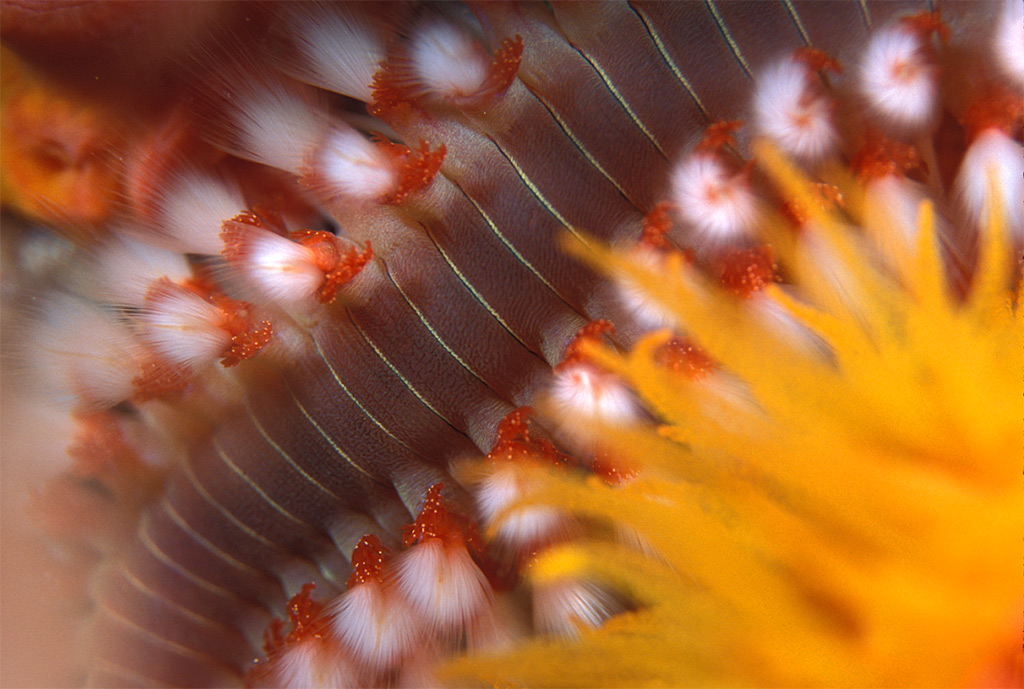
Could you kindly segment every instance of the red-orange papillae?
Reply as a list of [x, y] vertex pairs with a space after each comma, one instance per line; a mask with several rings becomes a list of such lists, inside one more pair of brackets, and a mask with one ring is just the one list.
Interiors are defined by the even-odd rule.
[[467, 519], [448, 510], [441, 495], [444, 483], [436, 483], [428, 489], [423, 505], [414, 523], [403, 527], [402, 540], [404, 546], [409, 547], [432, 538], [440, 539], [446, 547], [465, 547], [472, 553], [480, 555], [483, 551], [482, 543], [474, 525]]
[[744, 121], [735, 120], [733, 121], [719, 121], [708, 126], [701, 140], [696, 147], [696, 151], [718, 153], [727, 147], [736, 148], [734, 133], [744, 126]]
[[507, 414], [499, 424], [497, 430], [498, 439], [487, 456], [488, 460], [515, 463], [526, 461], [536, 461], [557, 466], [565, 466], [573, 460], [570, 456], [559, 451], [549, 438], [535, 436], [531, 431], [533, 409], [529, 407], [520, 407]]
[[[324, 604], [312, 600], [311, 595], [316, 586], [314, 582], [304, 583], [299, 592], [290, 599], [286, 607], [287, 620], [275, 619], [269, 623], [263, 634], [264, 660], [258, 661], [248, 669], [244, 678], [244, 686], [249, 687], [258, 686], [270, 678], [274, 663], [280, 653], [288, 646], [310, 640], [322, 640], [329, 624], [329, 618], [322, 614]], [[286, 624], [290, 624], [290, 629], [286, 635], [284, 631]]]
[[902, 177], [912, 174], [925, 174], [928, 169], [918, 149], [912, 145], [890, 139], [876, 132], [870, 132], [863, 145], [854, 156], [851, 162], [851, 168], [862, 183], [892, 175]]
[[269, 343], [272, 338], [273, 330], [271, 322], [264, 320], [254, 325], [253, 308], [250, 303], [232, 299], [220, 293], [213, 293], [207, 298], [222, 314], [222, 321], [219, 327], [229, 333], [232, 337], [230, 347], [224, 354], [220, 363], [225, 367], [232, 367], [244, 360], [251, 357]]
[[314, 252], [316, 266], [324, 272], [324, 280], [317, 292], [318, 300], [324, 303], [330, 303], [335, 297], [339, 288], [351, 281], [373, 259], [373, 252], [369, 242], [365, 243], [365, 249], [361, 251], [355, 246], [343, 247], [338, 237], [326, 231], [306, 229], [289, 233], [289, 238]]
[[[368, 106], [368, 113], [386, 121], [390, 118], [403, 119], [417, 111], [422, 111], [420, 87], [406, 57], [399, 55], [385, 61], [381, 68], [374, 76], [372, 84], [372, 99]], [[476, 92], [448, 100], [455, 106], [468, 110], [482, 110], [488, 107], [509, 88], [518, 73], [523, 49], [523, 39], [517, 35], [512, 38], [504, 39], [493, 56], [482, 84]]]
[[[287, 621], [279, 619], [272, 620], [264, 632], [264, 649], [266, 657], [272, 661], [274, 656], [287, 646], [309, 639], [321, 638], [328, 622], [321, 613], [325, 605], [312, 600], [311, 593], [315, 588], [315, 584], [311, 582], [303, 585], [299, 593], [295, 594], [289, 601], [286, 608], [287, 614]], [[284, 628], [286, 624], [292, 625], [288, 633], [284, 635]]]
[[407, 69], [398, 69], [398, 62], [388, 59], [374, 75], [372, 83], [372, 99], [367, 105], [367, 111], [372, 116], [387, 121], [402, 120], [408, 117], [413, 113], [422, 110], [415, 97], [409, 93], [407, 83], [410, 77], [405, 73]]
[[720, 286], [726, 291], [742, 299], [748, 299], [777, 279], [774, 252], [769, 245], [761, 245], [749, 248], [734, 248], [725, 251], [714, 261]]
[[353, 572], [345, 584], [348, 589], [370, 582], [382, 582], [384, 565], [390, 557], [390, 552], [376, 535], [369, 534], [362, 537], [353, 551], [351, 562]]
[[591, 469], [594, 474], [612, 486], [619, 486], [627, 483], [638, 475], [637, 471], [607, 451], [601, 450], [596, 454], [591, 463]]
[[226, 368], [232, 367], [244, 360], [250, 358], [267, 345], [273, 339], [273, 327], [269, 321], [263, 320], [256, 326], [232, 336], [231, 346], [220, 362]]
[[521, 36], [517, 35], [512, 38], [507, 38], [503, 40], [499, 48], [494, 54], [488, 73], [478, 93], [473, 95], [471, 107], [475, 109], [481, 109], [486, 107], [507, 90], [517, 75], [521, 61], [523, 49], [523, 42]]
[[137, 452], [127, 441], [116, 417], [109, 411], [87, 414], [75, 414], [77, 429], [71, 444], [68, 448], [68, 455], [72, 461], [72, 473], [83, 478], [96, 478], [101, 479], [132, 471], [142, 466]]
[[[845, 199], [837, 186], [826, 183], [815, 183], [810, 185], [808, 189], [813, 200], [818, 208], [827, 212], [845, 208]], [[807, 208], [800, 202], [796, 200], [782, 202], [781, 209], [782, 215], [786, 218], [798, 229], [803, 227], [811, 220], [811, 210]]]
[[966, 132], [968, 144], [974, 140], [979, 134], [987, 129], [994, 128], [1004, 133], [1008, 136], [1012, 136], [1021, 129], [1024, 112], [1024, 97], [1019, 93], [997, 84], [988, 84], [981, 95], [970, 104], [963, 115], [963, 122]]
[[690, 339], [685, 337], [673, 336], [657, 348], [653, 354], [655, 362], [659, 365], [682, 376], [687, 380], [694, 381], [703, 378], [717, 367], [716, 363]]
[[267, 217], [263, 212], [244, 211], [223, 222], [220, 237], [224, 245], [222, 255], [228, 262], [238, 262], [244, 260], [248, 245], [246, 237], [250, 227], [267, 230], [280, 235], [284, 235], [283, 226], [276, 214]]
[[672, 215], [676, 207], [670, 202], [659, 202], [643, 219], [640, 238], [638, 239], [636, 247], [641, 250], [649, 251], [662, 258], [677, 255], [684, 265], [692, 265], [694, 261], [693, 251], [689, 248], [679, 249], [672, 244], [667, 237], [667, 233], [671, 230], [673, 222]]
[[446, 154], [446, 148], [443, 144], [431, 152], [428, 142], [421, 140], [418, 148], [414, 149], [389, 141], [379, 134], [374, 134], [374, 140], [382, 150], [392, 158], [398, 167], [398, 181], [395, 189], [380, 199], [382, 204], [397, 205], [409, 196], [430, 187], [440, 168]]
[[672, 224], [671, 216], [672, 204], [668, 202], [659, 202], [651, 211], [644, 216], [639, 244], [646, 247], [657, 250], [669, 250], [671, 246], [665, 236], [671, 228]]
[[939, 10], [914, 13], [902, 18], [901, 25], [905, 28], [918, 35], [925, 42], [929, 41], [933, 35], [937, 36], [943, 44], [947, 43], [950, 37], [950, 30], [948, 26], [941, 18], [941, 14]]
[[284, 639], [285, 644], [295, 643], [308, 638], [318, 638], [322, 632], [325, 622], [320, 615], [324, 605], [312, 600], [311, 593], [315, 588], [315, 583], [310, 582], [303, 585], [300, 592], [289, 600], [287, 608], [288, 620], [292, 624], [292, 629]]
[[232, 299], [215, 290], [215, 284], [199, 275], [180, 284], [175, 283], [166, 278], [159, 279], [150, 286], [145, 298], [146, 305], [151, 307], [174, 292], [190, 292], [206, 300], [216, 308], [220, 315], [220, 322], [216, 325], [231, 336], [231, 342], [228, 348], [222, 355], [221, 364], [226, 367], [233, 367], [243, 360], [251, 357], [271, 341], [273, 332], [271, 323], [265, 320], [254, 325], [253, 306], [248, 302]]
[[586, 347], [595, 344], [600, 344], [605, 336], [612, 336], [615, 330], [614, 325], [609, 321], [602, 319], [591, 322], [581, 328], [574, 336], [567, 346], [563, 359], [554, 369], [558, 371], [582, 363], [593, 366], [594, 364], [590, 357], [586, 354]]
[[837, 74], [842, 74], [842, 66], [838, 60], [824, 51], [820, 49], [809, 46], [805, 46], [796, 49], [793, 54], [795, 60], [805, 65], [812, 73], [823, 72], [831, 72]]
[[133, 400], [137, 402], [143, 402], [154, 399], [160, 399], [184, 391], [192, 380], [192, 373], [184, 368], [172, 366], [156, 358], [149, 358], [141, 364], [140, 373], [131, 381], [133, 389]]

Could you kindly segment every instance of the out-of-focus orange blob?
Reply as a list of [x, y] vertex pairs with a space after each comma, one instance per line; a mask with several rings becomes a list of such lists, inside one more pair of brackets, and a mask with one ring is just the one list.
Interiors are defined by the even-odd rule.
[[0, 198], [2, 204], [28, 217], [61, 229], [77, 240], [87, 240], [95, 236], [115, 213], [122, 194], [122, 158], [136, 134], [132, 124], [102, 103], [74, 96], [41, 78], [9, 51], [4, 50], [0, 78]]

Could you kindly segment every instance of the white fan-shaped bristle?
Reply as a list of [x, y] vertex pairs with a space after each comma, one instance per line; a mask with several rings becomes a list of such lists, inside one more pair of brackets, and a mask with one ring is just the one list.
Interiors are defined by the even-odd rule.
[[430, 91], [449, 98], [459, 98], [473, 95], [482, 88], [488, 76], [489, 58], [481, 49], [474, 37], [464, 29], [444, 20], [432, 20], [418, 27], [413, 37], [410, 52], [410, 56], [414, 72], [422, 84]]
[[180, 253], [153, 246], [127, 236], [122, 236], [99, 249], [95, 274], [99, 276], [98, 282], [92, 287], [91, 295], [99, 300], [121, 305], [142, 306], [149, 287], [154, 280], [164, 277], [178, 283], [191, 275], [191, 270], [185, 256]]
[[671, 179], [673, 198], [683, 219], [708, 241], [722, 241], [733, 239], [750, 231], [758, 215], [758, 203], [747, 178], [743, 173], [730, 171], [716, 154], [697, 153], [684, 159], [673, 171]]
[[774, 141], [788, 154], [804, 162], [815, 162], [833, 151], [838, 141], [838, 136], [833, 123], [832, 113], [833, 103], [822, 93], [816, 93], [810, 88], [811, 80], [816, 78], [806, 66], [793, 59], [788, 59], [766, 68], [758, 79], [754, 97], [753, 106], [757, 129]]
[[411, 653], [417, 645], [422, 633], [420, 618], [412, 614], [401, 597], [387, 594], [378, 582], [372, 581], [357, 585], [333, 601], [325, 611], [331, 620], [332, 635], [349, 650], [354, 660], [361, 668], [374, 674], [386, 671]]
[[556, 372], [552, 389], [553, 400], [564, 413], [612, 423], [627, 423], [639, 418], [639, 409], [637, 401], [624, 383], [616, 376], [600, 371], [589, 365], [584, 363], [568, 366]]
[[981, 132], [967, 150], [956, 179], [956, 189], [964, 208], [978, 228], [986, 223], [993, 204], [1003, 218], [1008, 232], [1019, 239], [1024, 233], [1024, 147], [998, 129], [991, 128]]
[[535, 626], [541, 633], [557, 637], [574, 638], [578, 636], [581, 628], [597, 628], [607, 619], [623, 610], [623, 606], [617, 597], [606, 589], [590, 581], [567, 577], [567, 578], [545, 581], [535, 586], [533, 593], [533, 610]]
[[[541, 543], [565, 528], [566, 516], [556, 509], [539, 505], [530, 505], [517, 509], [502, 517], [497, 529], [496, 537], [499, 544], [516, 548], [522, 547], [527, 548], [534, 544]], [[475, 497], [483, 525], [490, 526], [507, 509], [523, 496], [518, 467], [510, 464], [495, 465], [476, 488]]]
[[395, 559], [396, 584], [413, 611], [436, 633], [448, 635], [462, 632], [490, 604], [492, 593], [489, 583], [463, 546], [446, 544], [439, 538], [427, 538]]
[[310, 84], [366, 102], [371, 99], [373, 76], [386, 56], [384, 45], [378, 31], [357, 12], [341, 3], [326, 5], [302, 3], [290, 3], [284, 18], [293, 44], [299, 56], [299, 62], [291, 62], [282, 66], [295, 77]]
[[298, 175], [323, 138], [328, 126], [326, 113], [320, 110], [312, 96], [299, 91], [297, 83], [294, 89], [275, 80], [242, 85], [230, 103], [232, 127], [235, 137], [224, 145], [235, 155]]
[[867, 185], [865, 196], [864, 224], [867, 229], [885, 249], [893, 249], [886, 255], [898, 255], [899, 251], [910, 250], [917, 233], [919, 206], [925, 198], [925, 191], [917, 184], [901, 176], [888, 175], [881, 178], [872, 180]]
[[[647, 294], [643, 289], [628, 277], [622, 275], [616, 282], [617, 295], [619, 300], [628, 310], [642, 330], [649, 331], [664, 329], [678, 329], [680, 325], [675, 315], [661, 304]], [[644, 247], [637, 247], [630, 256], [639, 264], [651, 270], [660, 270], [662, 261], [658, 255], [653, 251]]]
[[316, 264], [314, 252], [309, 248], [287, 238], [262, 229], [247, 227], [242, 239], [246, 244], [238, 267], [245, 277], [262, 295], [283, 306], [307, 305], [315, 300], [317, 291], [324, 280], [324, 273]]
[[938, 94], [937, 69], [924, 55], [921, 37], [904, 27], [892, 27], [881, 30], [871, 37], [859, 67], [859, 85], [860, 91], [870, 109], [897, 129], [911, 131], [920, 130], [933, 122], [937, 111]]
[[162, 229], [172, 240], [173, 246], [185, 252], [209, 255], [218, 255], [223, 247], [220, 237], [221, 224], [247, 207], [240, 192], [232, 186], [208, 174], [197, 171], [187, 170], [176, 173], [168, 185], [167, 191], [156, 199], [158, 222]]
[[89, 408], [109, 407], [128, 399], [132, 393], [132, 381], [141, 371], [138, 357], [141, 348], [125, 327], [117, 323], [105, 313], [88, 302], [67, 296], [59, 296], [47, 301], [44, 321], [38, 324], [29, 340], [31, 356], [40, 371], [44, 386], [63, 403]]
[[336, 195], [364, 201], [379, 199], [395, 187], [397, 180], [397, 169], [392, 159], [380, 148], [354, 129], [339, 122], [332, 128], [316, 156], [318, 175], [326, 186], [325, 192], [332, 197]]
[[335, 645], [324, 643], [321, 639], [312, 638], [289, 646], [274, 660], [274, 678], [277, 686], [293, 689], [344, 689], [360, 686], [359, 678], [351, 663]]
[[1024, 86], [1024, 4], [1019, 0], [1004, 0], [1003, 7], [992, 36], [994, 56], [998, 65], [1015, 84], [1019, 88]]
[[140, 318], [143, 329], [143, 339], [169, 364], [191, 368], [198, 368], [213, 362], [225, 354], [231, 343], [231, 335], [220, 327], [223, 322], [223, 315], [219, 309], [192, 291], [165, 280], [155, 282], [147, 295], [145, 309]]

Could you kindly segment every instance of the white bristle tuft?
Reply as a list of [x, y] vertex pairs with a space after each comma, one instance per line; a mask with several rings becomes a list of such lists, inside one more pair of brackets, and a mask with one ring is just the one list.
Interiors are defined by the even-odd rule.
[[481, 89], [487, 78], [490, 59], [483, 52], [474, 37], [465, 30], [448, 22], [438, 20], [427, 23], [419, 27], [412, 41], [410, 56], [415, 74], [428, 90], [449, 98], [459, 98], [473, 95]]
[[397, 169], [391, 158], [379, 147], [375, 145], [356, 130], [338, 122], [324, 141], [316, 156], [318, 167], [316, 171], [326, 185], [329, 196], [339, 195], [359, 200], [368, 201], [378, 199], [392, 190], [397, 183]]
[[557, 637], [570, 638], [578, 637], [581, 628], [597, 628], [612, 616], [623, 610], [621, 602], [611, 593], [593, 582], [568, 577], [566, 578], [546, 581], [535, 586], [533, 594], [533, 605], [534, 623], [541, 633]]
[[231, 152], [241, 157], [298, 175], [304, 170], [305, 162], [322, 140], [327, 128], [327, 117], [306, 94], [280, 83], [265, 83], [247, 87], [249, 91], [242, 91], [231, 101], [232, 117], [235, 139], [227, 145]]
[[307, 83], [366, 102], [371, 101], [373, 76], [386, 56], [384, 44], [374, 27], [342, 4], [333, 3], [329, 6], [294, 3], [287, 6], [286, 20], [293, 45], [299, 53], [300, 62], [284, 65], [285, 69], [295, 77]]
[[566, 415], [578, 415], [587, 419], [598, 420], [610, 423], [627, 423], [639, 419], [639, 408], [636, 399], [622, 381], [616, 376], [600, 371], [584, 363], [571, 365], [556, 372], [552, 392], [553, 400]]
[[983, 131], [967, 149], [956, 179], [956, 189], [964, 208], [977, 227], [982, 227], [987, 222], [995, 194], [995, 207], [1003, 217], [1007, 232], [1019, 239], [1024, 233], [1024, 148], [1000, 130], [993, 128]]
[[151, 283], [163, 276], [177, 283], [191, 276], [191, 271], [187, 259], [180, 253], [159, 248], [125, 236], [115, 240], [101, 248], [97, 259], [96, 274], [100, 277], [91, 294], [94, 298], [116, 304], [139, 307], [143, 305], [145, 297]]
[[744, 172], [731, 172], [717, 155], [700, 152], [687, 157], [672, 170], [671, 185], [674, 199], [682, 218], [696, 229], [706, 240], [721, 241], [732, 239], [749, 232], [758, 215], [758, 203]]
[[178, 172], [170, 183], [166, 192], [156, 199], [158, 222], [165, 233], [171, 237], [173, 247], [189, 253], [212, 255], [218, 255], [223, 248], [220, 236], [221, 224], [247, 207], [237, 189], [210, 175], [196, 171]]
[[923, 54], [922, 39], [914, 33], [901, 27], [882, 29], [871, 38], [860, 65], [860, 90], [870, 109], [899, 129], [910, 131], [920, 130], [933, 122], [937, 111], [938, 95], [938, 71]]
[[491, 604], [492, 592], [489, 583], [464, 547], [460, 545], [448, 546], [439, 538], [428, 538], [405, 552], [395, 560], [397, 585], [415, 614], [437, 633], [451, 634], [461, 632]]
[[355, 586], [332, 602], [325, 612], [331, 619], [331, 628], [334, 637], [349, 650], [356, 663], [373, 673], [383, 672], [410, 654], [418, 644], [421, 634], [417, 617], [411, 614], [401, 597], [386, 594], [379, 583], [371, 581]]
[[1018, 87], [1024, 86], [1024, 4], [1019, 0], [1004, 0], [1004, 5], [993, 34], [993, 49], [997, 64]]
[[213, 362], [224, 354], [231, 344], [231, 335], [219, 326], [223, 323], [223, 313], [212, 304], [190, 290], [165, 280], [158, 280], [147, 293], [145, 309], [140, 319], [143, 329], [143, 339], [168, 363], [195, 369]]
[[360, 686], [358, 676], [348, 659], [334, 646], [313, 638], [287, 647], [275, 660], [274, 673], [277, 686], [293, 689], [343, 689]]
[[287, 238], [259, 228], [247, 227], [242, 239], [245, 243], [238, 268], [249, 284], [270, 300], [284, 306], [301, 306], [313, 302], [324, 279], [324, 272], [316, 265], [314, 252], [309, 248]]
[[[627, 276], [620, 276], [616, 282], [617, 294], [619, 300], [643, 331], [650, 331], [664, 329], [676, 329], [680, 327], [677, 317]], [[656, 252], [643, 247], [638, 247], [630, 254], [636, 263], [650, 270], [660, 270], [663, 262]]]
[[925, 190], [920, 185], [901, 176], [889, 175], [870, 181], [866, 189], [863, 225], [887, 255], [894, 256], [904, 254], [912, 249], [919, 225], [918, 220], [920, 205], [926, 198]]
[[758, 79], [753, 104], [757, 128], [765, 135], [774, 141], [788, 154], [804, 162], [816, 162], [834, 150], [839, 140], [833, 122], [832, 113], [833, 103], [822, 93], [815, 93], [811, 85], [816, 77], [807, 67], [793, 59], [787, 59], [766, 69]]
[[139, 356], [141, 348], [128, 331], [99, 309], [87, 302], [71, 297], [59, 296], [46, 303], [45, 320], [39, 324], [29, 339], [31, 353], [40, 371], [45, 390], [57, 396], [59, 401], [86, 408], [103, 408], [113, 406], [129, 398], [133, 392], [132, 381], [140, 372]]
[[[515, 510], [502, 518], [497, 528], [496, 536], [498, 543], [516, 548], [526, 547], [543, 542], [553, 535], [565, 529], [566, 517], [556, 509], [538, 505], [530, 505]], [[484, 526], [490, 526], [507, 509], [521, 498], [523, 494], [519, 470], [514, 466], [508, 464], [494, 467], [476, 489], [475, 498]]]

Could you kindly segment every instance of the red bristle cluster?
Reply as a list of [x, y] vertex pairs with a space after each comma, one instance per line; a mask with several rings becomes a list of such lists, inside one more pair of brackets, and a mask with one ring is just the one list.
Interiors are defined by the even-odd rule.
[[711, 153], [718, 153], [727, 148], [736, 148], [735, 133], [744, 127], [744, 122], [739, 120], [715, 122], [706, 128], [702, 137], [695, 150]]
[[626, 485], [638, 475], [638, 471], [628, 462], [605, 451], [597, 453], [590, 463], [590, 467], [594, 474], [612, 486]]
[[286, 608], [287, 619], [274, 619], [268, 625], [263, 634], [263, 650], [266, 659], [256, 663], [250, 667], [246, 675], [246, 686], [259, 686], [271, 679], [274, 663], [288, 647], [306, 641], [315, 641], [321, 639], [326, 627], [326, 619], [322, 616], [323, 604], [313, 600], [311, 594], [316, 587], [315, 583], [310, 582], [302, 585], [301, 590], [289, 599]]
[[467, 519], [449, 510], [441, 494], [444, 484], [439, 483], [431, 486], [427, 493], [422, 507], [415, 521], [402, 529], [402, 543], [407, 547], [420, 543], [428, 539], [439, 539], [450, 547], [463, 546], [476, 553], [482, 553], [482, 545], [474, 525]]
[[510, 462], [520, 462], [526, 460], [538, 460], [558, 466], [563, 466], [573, 461], [570, 456], [558, 450], [549, 438], [540, 436], [532, 428], [534, 411], [528, 407], [521, 407], [509, 413], [498, 425], [497, 432], [498, 438], [486, 459]]
[[891, 139], [877, 132], [871, 132], [851, 162], [851, 168], [862, 182], [889, 176], [896, 176], [900, 177], [926, 174], [927, 170], [919, 150], [914, 145]]
[[324, 280], [318, 292], [317, 297], [321, 303], [329, 303], [333, 301], [339, 288], [351, 281], [373, 259], [373, 251], [368, 241], [362, 251], [353, 246], [344, 247], [336, 236], [325, 231], [299, 230], [289, 234], [290, 238], [313, 251], [317, 266], [324, 272]]
[[900, 20], [901, 25], [918, 34], [923, 40], [927, 41], [934, 35], [944, 44], [950, 40], [950, 30], [947, 24], [942, 20], [940, 10], [915, 13]]
[[522, 57], [523, 47], [523, 39], [518, 35], [503, 40], [498, 50], [494, 53], [492, 62], [486, 78], [480, 90], [474, 98], [470, 107], [474, 109], [483, 109], [497, 97], [506, 91], [514, 80], [519, 69]]
[[748, 299], [768, 285], [777, 280], [774, 252], [768, 245], [760, 245], [751, 248], [729, 249], [722, 253], [716, 260], [718, 280], [721, 287], [726, 291], [742, 299]]
[[350, 589], [355, 586], [364, 584], [370, 581], [382, 582], [384, 566], [390, 555], [390, 551], [383, 545], [378, 536], [370, 534], [362, 537], [353, 552], [352, 559], [353, 572], [347, 581], [346, 586]]
[[110, 411], [90, 414], [81, 414], [77, 416], [78, 430], [67, 452], [72, 462], [72, 473], [85, 478], [100, 478], [134, 470], [142, 465], [135, 448], [128, 444], [117, 418]]
[[658, 347], [654, 354], [655, 361], [662, 366], [671, 371], [679, 374], [688, 380], [699, 380], [718, 367], [716, 363], [689, 338], [674, 336]]
[[999, 84], [987, 84], [981, 95], [970, 104], [963, 115], [966, 135], [969, 144], [982, 132], [990, 128], [996, 129], [1011, 137], [1020, 131], [1024, 114], [1024, 95]]
[[244, 211], [231, 218], [225, 219], [222, 225], [220, 236], [224, 245], [222, 252], [223, 257], [230, 262], [242, 261], [246, 256], [248, 249], [246, 238], [250, 228], [266, 229], [276, 233], [280, 232], [281, 225], [279, 220], [267, 220], [264, 215], [248, 211]]
[[[845, 208], [845, 201], [839, 188], [834, 185], [826, 183], [814, 183], [809, 189], [813, 202], [818, 205], [818, 209], [829, 212]], [[799, 231], [811, 218], [811, 209], [804, 207], [802, 203], [796, 200], [787, 200], [782, 202], [780, 209], [783, 216], [787, 218]]]
[[841, 74], [843, 70], [841, 65], [838, 60], [821, 49], [810, 46], [803, 46], [794, 51], [794, 58], [799, 62], [807, 66], [808, 69], [813, 72], [830, 72], [836, 74]]
[[555, 370], [564, 370], [580, 364], [594, 365], [591, 359], [586, 353], [586, 347], [601, 343], [614, 335], [615, 327], [610, 321], [602, 319], [589, 323], [578, 331], [566, 347], [564, 357]]
[[394, 159], [398, 166], [398, 182], [396, 188], [381, 199], [381, 204], [398, 205], [409, 196], [429, 187], [437, 174], [446, 155], [446, 150], [443, 144], [431, 151], [427, 141], [421, 141], [418, 147], [413, 149], [403, 145], [391, 143], [379, 135], [375, 139], [383, 150]]

